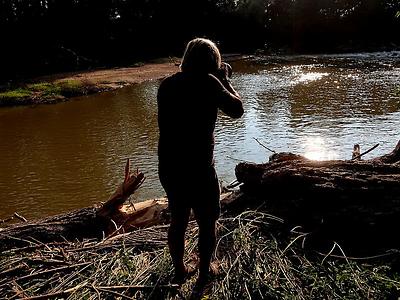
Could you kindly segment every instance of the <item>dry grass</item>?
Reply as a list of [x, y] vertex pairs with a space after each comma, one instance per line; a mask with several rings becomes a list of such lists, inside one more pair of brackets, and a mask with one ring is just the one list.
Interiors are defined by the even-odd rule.
[[[297, 232], [285, 232], [279, 219], [262, 212], [248, 211], [237, 216], [221, 218], [218, 227], [219, 238], [216, 253], [216, 261], [219, 266], [220, 274], [203, 295], [203, 299], [385, 299], [398, 296], [400, 287], [399, 274], [389, 262], [365, 260], [361, 262], [344, 257], [343, 251], [337, 244], [328, 255], [320, 255], [314, 251], [301, 249], [302, 239], [306, 236]], [[181, 299], [190, 297], [195, 284], [196, 276], [179, 288], [169, 283], [173, 273], [172, 266], [166, 244], [166, 226], [159, 226], [134, 232], [101, 241], [66, 242], [49, 244], [35, 243], [28, 247], [10, 250], [1, 254], [0, 265], [0, 298], [14, 299], [34, 297], [77, 299]], [[197, 226], [192, 221], [187, 232], [186, 259], [195, 255], [198, 231]]]

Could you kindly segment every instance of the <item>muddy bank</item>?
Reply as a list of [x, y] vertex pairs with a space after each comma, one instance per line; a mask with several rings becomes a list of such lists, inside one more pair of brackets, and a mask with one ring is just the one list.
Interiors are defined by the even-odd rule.
[[50, 75], [34, 79], [29, 82], [20, 84], [16, 87], [10, 88], [6, 88], [0, 94], [0, 106], [34, 105], [39, 104], [47, 104], [65, 101], [72, 97], [112, 90], [150, 80], [155, 80], [163, 78], [178, 71], [179, 59], [169, 59], [171, 60], [154, 63], [148, 63], [130, 67], [88, 71]]

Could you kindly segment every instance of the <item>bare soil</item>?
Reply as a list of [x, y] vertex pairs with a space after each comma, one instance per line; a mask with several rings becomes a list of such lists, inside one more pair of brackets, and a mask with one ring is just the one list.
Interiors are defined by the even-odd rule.
[[0, 93], [0, 107], [5, 106], [36, 105], [41, 104], [52, 104], [68, 100], [69, 98], [106, 91], [113, 90], [134, 84], [137, 84], [145, 81], [161, 79], [178, 71], [179, 67], [178, 59], [161, 59], [157, 62], [142, 64], [136, 66], [108, 69], [100, 69], [88, 71], [74, 72], [48, 75], [32, 79], [27, 82], [22, 82], [14, 88]]
[[174, 61], [161, 63], [150, 63], [135, 67], [129, 67], [108, 69], [100, 70], [88, 71], [77, 73], [70, 73], [60, 74], [39, 78], [38, 81], [63, 81], [67, 80], [76, 81], [80, 81], [84, 86], [87, 85], [94, 86], [98, 90], [107, 90], [119, 88], [125, 86], [139, 83], [150, 80], [155, 80], [163, 78], [176, 72], [179, 70], [178, 63]]

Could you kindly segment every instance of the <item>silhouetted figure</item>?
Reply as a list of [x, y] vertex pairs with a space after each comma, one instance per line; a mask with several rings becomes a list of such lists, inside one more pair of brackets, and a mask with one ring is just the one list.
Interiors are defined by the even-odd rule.
[[214, 148], [214, 130], [219, 108], [231, 118], [240, 118], [243, 113], [243, 106], [238, 94], [231, 85], [228, 78], [232, 71], [229, 65], [221, 62], [221, 55], [215, 44], [209, 40], [197, 38], [189, 42], [186, 48], [181, 64], [181, 71], [163, 80], [159, 88], [157, 97], [158, 107], [158, 121], [160, 133], [158, 153], [159, 157], [159, 177], [168, 197], [171, 220], [168, 236], [169, 249], [175, 270], [174, 283], [184, 283], [189, 271], [183, 262], [184, 250], [184, 237], [188, 222], [191, 209], [192, 209], [199, 227], [199, 249], [200, 259], [198, 283], [207, 282], [210, 276], [210, 264], [216, 241], [216, 222], [220, 213], [219, 198], [220, 194], [218, 178], [214, 166], [213, 152]]

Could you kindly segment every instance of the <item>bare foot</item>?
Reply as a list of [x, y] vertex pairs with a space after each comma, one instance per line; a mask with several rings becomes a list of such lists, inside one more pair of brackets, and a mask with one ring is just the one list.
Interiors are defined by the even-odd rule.
[[211, 289], [214, 277], [212, 275], [208, 274], [208, 275], [199, 276], [194, 287], [193, 288], [190, 298], [190, 299], [194, 300], [195, 299], [202, 299], [202, 296], [208, 292]]
[[189, 265], [186, 265], [184, 270], [181, 272], [176, 272], [175, 276], [174, 277], [171, 281], [171, 283], [181, 285], [184, 283], [191, 277], [196, 273], [196, 267], [191, 265], [192, 264], [187, 264]]
[[201, 296], [208, 292], [211, 288], [214, 281], [220, 274], [219, 265], [217, 262], [211, 262], [209, 272], [205, 274], [199, 274], [199, 276], [193, 289], [192, 292], [190, 299], [201, 299]]

